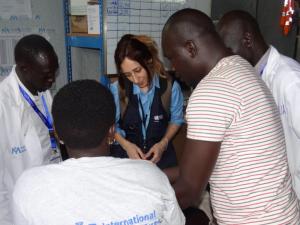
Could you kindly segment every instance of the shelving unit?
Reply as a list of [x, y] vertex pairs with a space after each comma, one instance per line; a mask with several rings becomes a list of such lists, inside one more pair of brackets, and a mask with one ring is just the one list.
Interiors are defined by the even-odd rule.
[[72, 54], [71, 49], [75, 47], [76, 48], [80, 48], [95, 49], [99, 50], [99, 54], [100, 70], [99, 79], [102, 84], [108, 85], [108, 80], [105, 75], [104, 77], [105, 71], [104, 39], [103, 36], [104, 32], [103, 25], [103, 1], [99, 0], [99, 20], [101, 21], [99, 25], [100, 27], [100, 35], [96, 35], [84, 33], [71, 33], [70, 25], [69, 0], [63, 0], [64, 17], [65, 31], [65, 41], [66, 53], [67, 75], [67, 79], [69, 83], [73, 80], [72, 71]]

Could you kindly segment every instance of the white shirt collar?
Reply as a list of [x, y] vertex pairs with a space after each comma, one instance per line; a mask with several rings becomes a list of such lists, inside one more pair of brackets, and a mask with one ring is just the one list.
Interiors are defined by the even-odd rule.
[[256, 72], [260, 75], [262, 75], [265, 68], [267, 64], [269, 56], [271, 50], [270, 46], [268, 49], [260, 59], [257, 63], [254, 68], [255, 68]]

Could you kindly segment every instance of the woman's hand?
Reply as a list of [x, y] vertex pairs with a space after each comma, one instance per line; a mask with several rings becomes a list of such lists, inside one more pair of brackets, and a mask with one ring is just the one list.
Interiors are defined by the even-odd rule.
[[136, 145], [128, 141], [127, 141], [125, 145], [123, 146], [122, 146], [126, 151], [129, 158], [134, 159], [146, 159], [145, 155], [144, 154], [140, 148]]
[[149, 160], [154, 163], [156, 163], [160, 160], [163, 153], [167, 148], [168, 144], [168, 140], [165, 138], [164, 137], [161, 141], [152, 146], [152, 147], [149, 151], [145, 156], [145, 158]]

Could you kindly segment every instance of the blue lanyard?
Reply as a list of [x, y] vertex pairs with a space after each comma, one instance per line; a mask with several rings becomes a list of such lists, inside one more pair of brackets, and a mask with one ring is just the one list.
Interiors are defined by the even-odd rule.
[[52, 149], [56, 149], [56, 142], [54, 134], [53, 124], [52, 119], [47, 106], [44, 96], [42, 94], [42, 100], [43, 104], [46, 114], [46, 116], [39, 110], [37, 106], [30, 97], [20, 85], [19, 84], [19, 88], [21, 93], [25, 99], [30, 105], [40, 118], [47, 127], [49, 131], [51, 146]]
[[138, 97], [139, 104], [141, 109], [142, 115], [142, 122], [145, 129], [146, 129], [147, 116], [144, 111], [142, 103], [140, 97]]

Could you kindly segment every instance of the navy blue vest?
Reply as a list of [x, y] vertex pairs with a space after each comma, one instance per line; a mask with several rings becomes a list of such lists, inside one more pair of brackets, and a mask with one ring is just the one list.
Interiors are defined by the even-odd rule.
[[[124, 113], [124, 115], [120, 122], [120, 128], [124, 130], [126, 134], [126, 139], [131, 142], [135, 144], [145, 153], [146, 153], [150, 150], [152, 146], [160, 141], [166, 132], [169, 121], [169, 119], [162, 105], [160, 93], [158, 88], [155, 88], [155, 91], [151, 108], [149, 123], [146, 132], [146, 140], [143, 139], [142, 128], [142, 120], [140, 116], [139, 109], [138, 97], [131, 92], [129, 95], [129, 100], [127, 108]], [[171, 141], [170, 141], [168, 145], [167, 149], [163, 154], [160, 161], [156, 164], [162, 169], [178, 165], [175, 151]], [[111, 151], [111, 155], [117, 157], [124, 158], [128, 157], [126, 151], [122, 149], [121, 145], [112, 145]]]

